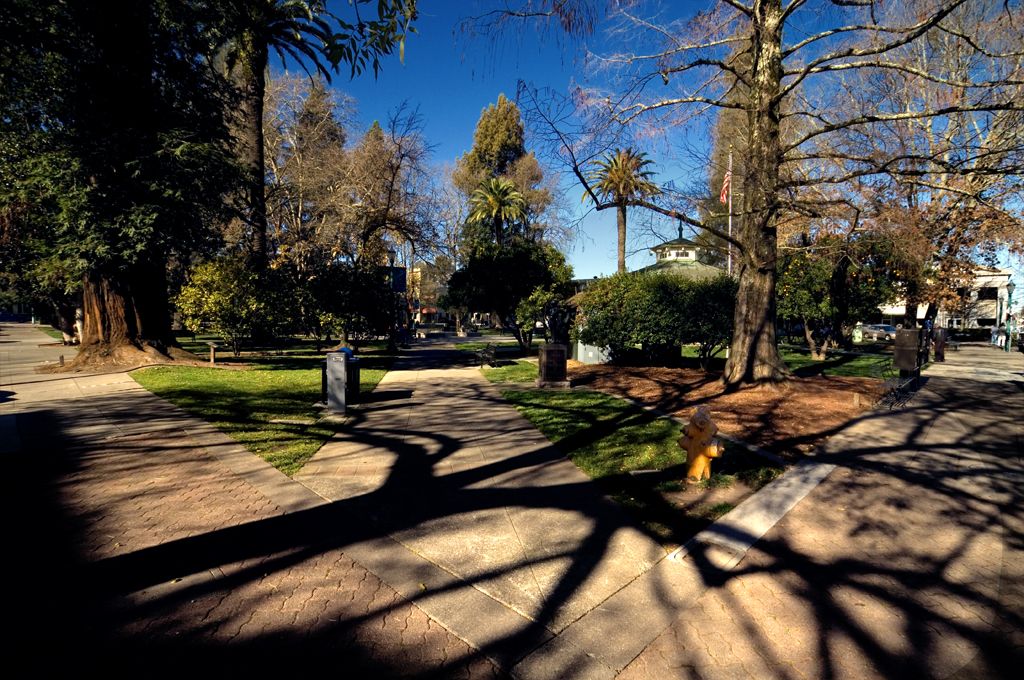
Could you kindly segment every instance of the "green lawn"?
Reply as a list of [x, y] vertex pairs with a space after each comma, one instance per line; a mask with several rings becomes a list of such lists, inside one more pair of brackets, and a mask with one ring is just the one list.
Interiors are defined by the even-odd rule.
[[[475, 352], [483, 349], [488, 345], [494, 345], [502, 353], [507, 352], [510, 354], [519, 353], [519, 343], [509, 336], [504, 336], [510, 339], [498, 341], [497, 340], [489, 341], [477, 341], [461, 342], [456, 345], [457, 350], [468, 352]], [[530, 350], [530, 354], [536, 354], [537, 348], [544, 343], [544, 339], [535, 337], [532, 341]]]
[[457, 344], [456, 346], [460, 351], [469, 352], [475, 352], [483, 349], [488, 345], [494, 345], [497, 347], [510, 348], [514, 348], [518, 349], [518, 343], [514, 340], [509, 341], [495, 342], [478, 341], [462, 342]]
[[[577, 390], [565, 391], [530, 390], [504, 392], [504, 397], [585, 473], [600, 483], [606, 492], [628, 508], [651, 532], [668, 543], [680, 543], [717, 517], [702, 506], [688, 510], [674, 507], [663, 497], [662, 492], [683, 489], [686, 455], [676, 444], [682, 427], [670, 419], [659, 417], [624, 400], [599, 392]], [[764, 461], [739, 446], [726, 442], [726, 455], [713, 463], [716, 474], [703, 488], [731, 485], [737, 477], [756, 488], [777, 476], [777, 470], [766, 468]], [[629, 473], [644, 470], [665, 471], [660, 473], [633, 476]]]
[[[132, 376], [145, 388], [192, 414], [204, 419], [231, 436], [278, 469], [291, 477], [338, 430], [337, 424], [319, 420], [323, 412], [313, 405], [320, 398], [321, 376], [318, 359], [315, 364], [307, 361], [308, 367], [282, 367], [273, 361], [245, 370], [232, 370], [192, 367], [156, 367], [133, 372]], [[383, 367], [364, 360], [361, 370], [360, 392], [371, 392], [386, 372]]]
[[63, 341], [63, 335], [60, 331], [56, 329], [51, 326], [45, 325], [41, 325], [37, 328], [39, 330], [47, 335], [52, 338], [59, 341]]
[[[286, 337], [278, 339], [274, 343], [262, 345], [243, 344], [240, 357], [234, 357], [229, 344], [217, 335], [205, 334], [176, 333], [176, 340], [182, 348], [204, 359], [209, 357], [209, 340], [218, 344], [217, 359], [235, 362], [260, 364], [270, 360], [323, 360], [323, 352], [317, 349], [314, 341], [306, 338], [296, 337]], [[364, 354], [379, 355], [385, 353], [387, 342], [361, 343], [356, 353], [361, 358]], [[331, 346], [336, 345], [338, 340], [334, 340]]]
[[787, 365], [799, 376], [819, 375], [881, 378], [891, 365], [892, 361], [891, 357], [871, 354], [829, 354], [824, 361], [813, 360], [808, 352], [783, 347], [780, 352]]
[[485, 366], [481, 368], [485, 377], [492, 383], [532, 383], [538, 378], [538, 365], [533, 362], [520, 360], [516, 362], [494, 367]]
[[685, 462], [685, 455], [675, 443], [680, 435], [680, 426], [671, 420], [658, 417], [624, 400], [599, 392], [577, 390], [565, 391], [531, 390], [529, 391], [506, 391], [503, 395], [573, 462], [592, 478], [599, 479], [643, 469], [661, 469]]
[[[804, 377], [814, 375], [862, 377], [881, 378], [891, 364], [891, 357], [874, 354], [847, 354], [831, 353], [825, 360], [819, 361], [811, 358], [809, 351], [787, 346], [779, 349], [783, 359], [795, 374]], [[687, 345], [682, 348], [683, 361], [692, 360], [694, 368], [698, 366], [696, 362], [697, 351], [696, 346]], [[724, 350], [711, 360], [711, 369], [721, 371], [725, 365]]]

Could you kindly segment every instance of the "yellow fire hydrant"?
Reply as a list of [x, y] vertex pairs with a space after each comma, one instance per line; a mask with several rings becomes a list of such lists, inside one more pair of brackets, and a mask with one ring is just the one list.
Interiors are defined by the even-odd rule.
[[711, 459], [720, 457], [723, 451], [722, 445], [714, 437], [718, 430], [709, 413], [705, 407], [699, 407], [695, 412], [683, 431], [683, 435], [678, 442], [679, 446], [687, 452], [687, 462], [688, 466], [687, 481], [696, 482], [709, 478], [711, 473]]

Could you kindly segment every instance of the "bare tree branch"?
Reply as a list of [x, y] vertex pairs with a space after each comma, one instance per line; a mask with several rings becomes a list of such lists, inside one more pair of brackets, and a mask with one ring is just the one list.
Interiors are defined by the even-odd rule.
[[953, 0], [950, 4], [940, 9], [915, 25], [908, 28], [904, 35], [883, 45], [864, 48], [850, 47], [827, 54], [811, 61], [807, 65], [793, 81], [780, 90], [778, 98], [783, 97], [794, 89], [810, 74], [812, 69], [827, 63], [850, 57], [859, 57], [884, 54], [906, 44], [910, 43], [924, 34], [967, 0]]
[[871, 123], [901, 121], [941, 117], [959, 113], [977, 112], [1024, 111], [1024, 101], [1020, 102], [1010, 102], [962, 106], [950, 106], [932, 110], [915, 111], [893, 114], [868, 114], [829, 124], [819, 129], [806, 134], [796, 141], [785, 146], [783, 152], [795, 149], [810, 140], [825, 134], [845, 128]]

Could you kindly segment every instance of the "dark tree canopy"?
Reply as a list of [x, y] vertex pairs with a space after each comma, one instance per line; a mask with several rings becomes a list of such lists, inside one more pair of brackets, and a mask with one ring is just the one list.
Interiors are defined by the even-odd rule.
[[41, 246], [40, 255], [61, 271], [63, 282], [83, 281], [86, 359], [91, 347], [125, 345], [165, 349], [170, 340], [165, 270], [168, 258], [206, 247], [210, 238], [209, 224], [221, 217], [225, 195], [237, 180], [223, 115], [231, 94], [201, 59], [206, 43], [199, 3], [163, 2], [85, 2], [70, 3], [17, 2], [7, 19], [18, 24], [3, 60], [33, 79], [4, 79], [0, 120], [5, 172], [12, 175], [0, 191], [0, 213], [16, 243]]
[[517, 313], [521, 304], [539, 289], [550, 290], [566, 283], [566, 273], [572, 274], [565, 263], [564, 256], [549, 244], [534, 242], [519, 237], [502, 246], [492, 245], [478, 251], [466, 264], [452, 275], [447, 294], [441, 304], [447, 307], [492, 312], [504, 327], [511, 329], [517, 340], [524, 349], [528, 347], [532, 328], [522, 328]]

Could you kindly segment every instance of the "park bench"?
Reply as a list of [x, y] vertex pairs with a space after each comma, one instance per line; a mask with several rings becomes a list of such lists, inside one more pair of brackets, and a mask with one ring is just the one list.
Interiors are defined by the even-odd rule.
[[508, 360], [518, 356], [518, 347], [488, 343], [484, 348], [475, 351], [475, 353], [480, 366], [486, 364], [492, 366], [499, 366], [502, 355]]
[[904, 406], [910, 400], [917, 388], [917, 379], [913, 377], [902, 377], [890, 361], [880, 366], [877, 376], [883, 380], [883, 391], [878, 403], [891, 409]]

